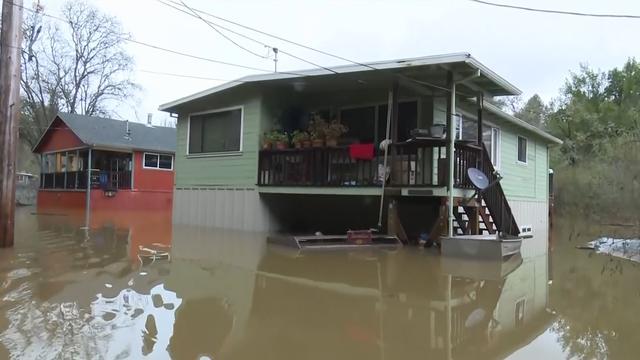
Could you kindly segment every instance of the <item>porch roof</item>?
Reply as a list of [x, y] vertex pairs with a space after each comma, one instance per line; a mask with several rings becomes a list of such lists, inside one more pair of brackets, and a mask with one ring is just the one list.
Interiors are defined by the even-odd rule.
[[129, 135], [127, 138], [127, 121], [76, 114], [66, 113], [58, 113], [32, 151], [37, 153], [45, 139], [51, 135], [52, 126], [56, 119], [60, 119], [83, 143], [90, 147], [101, 147], [128, 150], [144, 150], [168, 153], [175, 153], [176, 147], [176, 128], [151, 126], [135, 122], [128, 122]]
[[478, 61], [468, 53], [449, 54], [371, 62], [360, 65], [346, 65], [330, 67], [336, 74], [323, 69], [315, 69], [274, 73], [250, 75], [158, 106], [160, 111], [177, 112], [181, 106], [192, 101], [219, 94], [231, 89], [245, 86], [250, 83], [254, 84], [303, 78], [342, 77], [348, 74], [360, 73], [383, 78], [391, 75], [412, 76], [419, 76], [423, 74], [433, 73], [434, 69], [443, 75], [448, 70], [464, 75], [480, 72], [480, 76], [465, 81], [463, 85], [475, 90], [479, 90], [490, 96], [518, 95], [522, 93], [519, 89]]

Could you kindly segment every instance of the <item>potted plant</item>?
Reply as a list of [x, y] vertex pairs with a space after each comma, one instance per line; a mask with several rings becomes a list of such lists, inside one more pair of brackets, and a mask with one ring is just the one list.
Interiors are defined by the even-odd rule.
[[333, 147], [337, 146], [337, 142], [340, 137], [341, 136], [348, 131], [348, 128], [337, 120], [332, 120], [327, 126], [325, 134], [327, 146]]
[[272, 133], [271, 132], [267, 133], [266, 131], [263, 135], [263, 148], [264, 150], [268, 150], [272, 149], [273, 145]]
[[276, 148], [276, 149], [280, 150], [287, 149], [289, 146], [289, 137], [287, 133], [286, 132], [278, 131], [274, 131], [272, 135], [272, 138], [275, 144]]
[[288, 144], [289, 138], [287, 133], [279, 130], [273, 130], [264, 134], [263, 149], [270, 149], [274, 147], [279, 150], [288, 148]]
[[310, 135], [311, 142], [313, 147], [322, 147], [324, 144], [324, 142], [328, 125], [326, 121], [322, 118], [315, 114], [314, 113], [312, 120], [309, 121], [308, 132]]
[[[299, 130], [295, 130], [292, 134], [291, 139], [293, 144], [295, 148], [299, 149], [303, 147], [308, 147], [310, 146], [310, 140], [309, 134], [305, 131]], [[309, 145], [309, 146], [305, 146], [305, 145]]]

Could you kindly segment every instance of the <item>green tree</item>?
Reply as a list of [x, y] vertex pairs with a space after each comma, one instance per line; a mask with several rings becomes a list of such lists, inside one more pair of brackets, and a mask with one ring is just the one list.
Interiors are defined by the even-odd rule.
[[534, 94], [521, 108], [514, 112], [514, 116], [525, 121], [530, 124], [539, 128], [543, 128], [549, 111], [547, 106], [538, 94]]
[[624, 136], [634, 137], [638, 133], [640, 120], [640, 66], [634, 59], [630, 59], [621, 69], [614, 69], [608, 72], [596, 71], [583, 64], [578, 73], [571, 73], [546, 120], [546, 127], [551, 133], [564, 141], [556, 157], [557, 161], [573, 164], [587, 158], [602, 157], [606, 158], [612, 149], [609, 145], [612, 140]]

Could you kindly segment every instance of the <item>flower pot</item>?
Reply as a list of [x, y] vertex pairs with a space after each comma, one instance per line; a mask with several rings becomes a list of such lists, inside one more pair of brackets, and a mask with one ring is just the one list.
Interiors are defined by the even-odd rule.
[[312, 141], [312, 147], [323, 147], [324, 145], [324, 141], [321, 139], [315, 139], [313, 140]]
[[310, 140], [306, 140], [302, 142], [302, 147], [305, 148], [310, 148], [312, 144]]
[[302, 147], [302, 143], [300, 142], [294, 142], [293, 145], [294, 143], [294, 148], [297, 149], [301, 149]]
[[435, 124], [430, 127], [430, 133], [432, 137], [437, 138], [443, 138], [445, 134], [445, 125], [443, 124]]
[[329, 147], [337, 147], [337, 139], [326, 139], [326, 145]]
[[272, 149], [272, 143], [270, 142], [264, 142], [263, 144], [263, 148], [264, 150], [268, 150]]
[[285, 142], [278, 141], [280, 142], [276, 142], [276, 149], [281, 150], [287, 149], [288, 148], [288, 144]]

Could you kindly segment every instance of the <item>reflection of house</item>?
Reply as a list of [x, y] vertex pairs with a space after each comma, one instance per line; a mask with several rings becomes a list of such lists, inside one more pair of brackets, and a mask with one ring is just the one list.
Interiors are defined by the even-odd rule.
[[16, 183], [19, 184], [27, 185], [31, 183], [33, 181], [37, 179], [37, 176], [34, 175], [29, 173], [21, 172], [17, 172], [16, 175]]
[[38, 195], [38, 207], [48, 207], [81, 208], [87, 204], [86, 194], [90, 194], [90, 209], [170, 209], [172, 206], [174, 170], [173, 158], [175, 150], [175, 129], [74, 114], [60, 113], [52, 122], [35, 147], [33, 151], [41, 155], [42, 170], [40, 188]]
[[19, 205], [31, 205], [35, 204], [38, 185], [38, 180], [37, 176], [29, 173], [21, 172], [16, 172], [16, 203]]
[[[505, 264], [506, 277], [495, 277], [503, 270], [468, 260], [465, 269], [486, 269], [487, 275], [476, 271], [471, 278], [447, 273], [436, 257], [425, 259], [412, 253], [401, 251], [394, 253], [365, 254], [361, 253], [314, 253], [296, 254], [269, 252], [262, 259], [256, 279], [251, 311], [244, 335], [228, 353], [230, 359], [255, 358], [271, 359], [288, 358], [322, 359], [328, 356], [334, 359], [371, 358], [406, 359], [459, 359], [504, 358], [518, 349], [548, 326], [551, 318], [547, 311], [547, 280], [546, 255]], [[406, 274], [425, 274], [420, 279]]]
[[[324, 218], [330, 217], [335, 230], [355, 228], [359, 219], [367, 218], [369, 228], [378, 220], [376, 198], [380, 194], [383, 154], [378, 145], [387, 135], [387, 119], [391, 138], [388, 189], [389, 197], [400, 202], [400, 217], [409, 218], [402, 210], [422, 216], [414, 227], [408, 219], [405, 225], [412, 234], [428, 231], [437, 218], [438, 206], [448, 196], [460, 199], [471, 194], [467, 168], [478, 167], [491, 178], [495, 167], [504, 175], [502, 187], [487, 193], [486, 203], [492, 219], [482, 216], [484, 226], [466, 222], [464, 214], [477, 210], [453, 206], [460, 232], [495, 231], [494, 227], [511, 234], [520, 233], [519, 225], [546, 232], [548, 146], [560, 142], [556, 138], [504, 112], [484, 99], [519, 94], [519, 90], [468, 54], [452, 54], [337, 67], [333, 69], [335, 73], [313, 70], [250, 76], [162, 105], [161, 110], [178, 114], [178, 136], [175, 217], [178, 222], [250, 230], [289, 230], [293, 224], [312, 224], [306, 230], [327, 230], [316, 226]], [[261, 149], [262, 135], [278, 127], [287, 132], [307, 129], [312, 118], [338, 119], [349, 128], [336, 145], [312, 148]], [[454, 130], [440, 134], [447, 125]]]

